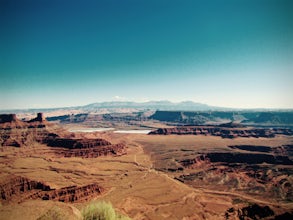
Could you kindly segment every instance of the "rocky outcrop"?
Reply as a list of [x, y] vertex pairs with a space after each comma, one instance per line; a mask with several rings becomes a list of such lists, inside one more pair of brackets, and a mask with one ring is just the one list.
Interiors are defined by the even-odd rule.
[[210, 161], [208, 157], [206, 155], [202, 154], [203, 155], [200, 155], [192, 159], [187, 159], [180, 161], [180, 163], [183, 167], [187, 167], [191, 168], [191, 167], [200, 165], [201, 164], [206, 163], [204, 164], [210, 163]]
[[3, 130], [8, 130], [24, 128], [43, 128], [49, 125], [50, 125], [45, 119], [43, 113], [37, 113], [37, 117], [33, 119], [28, 121], [24, 121], [20, 120], [16, 117], [16, 114], [1, 114], [0, 117], [0, 129]]
[[271, 198], [281, 201], [292, 202], [293, 198], [292, 189], [293, 185], [293, 181], [291, 177], [292, 173], [290, 166], [287, 166], [287, 168], [273, 167], [271, 165], [261, 164], [257, 165], [241, 164], [214, 164], [210, 162], [199, 168], [198, 165], [191, 162], [190, 164], [185, 164], [185, 168], [189, 168], [186, 172], [178, 177], [176, 179], [195, 188], [202, 187], [209, 189], [215, 189], [216, 185], [218, 190], [229, 191], [240, 191], [245, 193], [254, 197]]
[[293, 219], [293, 211], [289, 212], [286, 212], [282, 214], [278, 215], [274, 217], [274, 220], [284, 220]]
[[78, 149], [93, 148], [103, 146], [111, 145], [111, 143], [103, 139], [78, 139], [60, 138], [49, 138], [43, 142], [49, 146], [54, 147], [58, 147], [70, 149]]
[[[10, 128], [6, 127], [4, 129], [0, 127], [0, 146], [11, 146], [16, 147], [29, 146], [36, 142], [49, 146], [54, 148], [54, 152], [59, 156], [70, 157], [75, 157], [92, 158], [100, 156], [111, 155], [122, 155], [126, 153], [126, 148], [124, 144], [118, 144], [112, 145], [110, 142], [100, 138], [96, 139], [89, 139], [85, 138], [81, 139], [60, 137], [58, 133], [49, 132], [50, 128], [46, 126], [50, 125], [46, 121], [42, 113], [38, 113], [37, 117], [33, 119], [28, 122], [22, 122], [25, 124], [21, 127], [15, 127], [11, 126]], [[7, 126], [12, 125], [9, 121], [14, 120], [18, 120], [15, 115], [6, 115], [1, 118]]]
[[240, 220], [247, 218], [247, 217], [253, 219], [262, 219], [266, 217], [273, 216], [274, 214], [274, 212], [270, 207], [266, 206], [260, 206], [257, 204], [253, 204], [238, 210], [238, 215]]
[[17, 119], [16, 114], [1, 114], [0, 117], [0, 129], [3, 129], [8, 130], [12, 128], [20, 128], [26, 126], [26, 122], [20, 121], [22, 120]]
[[182, 112], [176, 111], [156, 111], [155, 114], [154, 114], [149, 118], [161, 121], [172, 122], [178, 122], [183, 120], [182, 116]]
[[246, 145], [236, 145], [232, 146], [228, 146], [229, 148], [234, 149], [239, 149], [244, 151], [257, 152], [268, 153], [272, 153], [276, 155], [280, 155], [284, 156], [293, 157], [293, 145], [286, 145], [275, 147], [264, 146]]
[[101, 156], [113, 155], [114, 156], [120, 156], [126, 154], [126, 148], [124, 144], [118, 144], [114, 145], [108, 145], [95, 147], [87, 148], [64, 149], [61, 149], [55, 150], [56, 155], [58, 155], [64, 157], [74, 157], [91, 158], [95, 158]]
[[60, 156], [69, 157], [95, 158], [99, 156], [116, 155], [116, 156], [126, 154], [126, 148], [124, 144], [119, 144], [113, 145], [109, 142], [103, 139], [76, 139], [62, 138], [56, 137], [58, 138], [50, 138], [45, 142], [48, 146], [57, 148], [61, 148], [55, 150], [55, 153]]
[[246, 151], [257, 152], [262, 152], [267, 153], [272, 152], [272, 148], [267, 146], [262, 146], [246, 145], [237, 145], [233, 146], [227, 146], [230, 147], [232, 149], [238, 149]]
[[47, 185], [43, 183], [36, 181], [30, 180], [24, 177], [14, 176], [10, 176], [12, 177], [8, 177], [6, 181], [2, 182], [0, 185], [0, 191], [1, 199], [4, 200], [11, 200], [13, 196], [20, 196], [20, 195], [32, 190], [39, 190], [46, 191], [50, 190], [50, 186]]
[[189, 166], [194, 164], [200, 161], [206, 160], [212, 163], [219, 163], [217, 162], [230, 164], [237, 163], [242, 164], [240, 163], [249, 164], [260, 164], [264, 163], [271, 164], [292, 165], [293, 165], [293, 161], [291, 160], [286, 156], [276, 156], [269, 154], [260, 154], [238, 153], [230, 153], [217, 152], [213, 153], [209, 153], [203, 154], [193, 159], [184, 160], [180, 161], [183, 166]]
[[285, 112], [277, 111], [264, 112], [256, 111], [196, 111], [166, 111], [158, 110], [152, 115], [148, 118], [151, 119], [172, 123], [183, 124], [201, 125], [209, 123], [215, 123], [219, 124], [224, 122], [222, 121], [237, 121], [245, 124], [256, 125], [288, 125], [293, 126], [293, 111], [283, 111]]
[[36, 122], [28, 123], [22, 122], [21, 126], [18, 126], [21, 124], [11, 123], [5, 123], [1, 125], [5, 126], [3, 127], [2, 128], [0, 123], [0, 146], [8, 146], [19, 147], [30, 146], [34, 144], [36, 142], [40, 143], [44, 143], [47, 139], [58, 136], [57, 134], [53, 134], [52, 132], [49, 132], [47, 128], [52, 125], [45, 124], [41, 122]]
[[245, 126], [239, 123], [231, 122], [227, 123], [226, 123], [218, 125], [219, 127], [232, 128], [241, 128], [245, 127]]
[[50, 121], [58, 121], [62, 123], [82, 123], [86, 121], [88, 119], [89, 115], [90, 114], [78, 114], [72, 115], [74, 114], [70, 115], [69, 114], [67, 115], [55, 116], [51, 117], [47, 117], [47, 120]]
[[46, 120], [43, 114], [44, 113], [37, 113], [37, 117], [29, 121], [29, 123], [34, 122], [45, 122]]
[[27, 199], [34, 199], [51, 200], [63, 202], [75, 202], [84, 201], [92, 198], [104, 192], [104, 189], [97, 184], [98, 183], [93, 183], [88, 185], [82, 186], [71, 186], [58, 189], [53, 189], [48, 185], [38, 181], [30, 180], [26, 178], [18, 176], [12, 176], [7, 178], [4, 182], [0, 183], [0, 195], [1, 195], [0, 199], [7, 202], [14, 201], [20, 202]]
[[160, 128], [156, 130], [149, 133], [151, 135], [169, 135], [173, 134], [180, 135], [204, 135], [219, 136], [223, 138], [249, 137], [253, 137], [257, 138], [260, 137], [271, 138], [276, 136], [274, 135], [293, 135], [293, 131], [290, 129], [250, 129], [232, 128], [228, 128], [216, 126], [179, 126], [181, 127], [167, 128]]
[[278, 111], [280, 112], [261, 112], [257, 114], [254, 115], [256, 116], [249, 118], [248, 120], [242, 121], [245, 123], [266, 124], [293, 124], [293, 113], [292, 111], [288, 111], [282, 112]]
[[205, 112], [185, 111], [163, 111], [157, 110], [151, 117], [150, 115], [150, 119], [167, 122], [185, 124], [201, 125], [211, 121], [216, 122], [225, 120], [232, 121], [238, 117], [232, 112], [227, 112], [209, 111]]
[[2, 146], [10, 146], [17, 147], [21, 147], [22, 145], [19, 141], [11, 139], [7, 138], [9, 139], [4, 140], [2, 144]]
[[90, 199], [100, 194], [105, 190], [97, 184], [93, 183], [88, 185], [82, 186], [71, 186], [53, 190], [45, 191], [41, 191], [29, 196], [30, 199], [35, 199], [50, 200], [62, 202], [76, 202], [85, 201]]
[[279, 147], [275, 148], [274, 147], [274, 151], [276, 154], [287, 155], [290, 157], [293, 157], [293, 145], [286, 145], [282, 146]]
[[17, 119], [16, 114], [1, 114], [0, 117], [0, 123], [7, 123], [7, 122], [9, 123], [17, 121]]
[[229, 219], [250, 220], [248, 219], [256, 220], [261, 219], [280, 220], [287, 220], [292, 219], [293, 215], [293, 211], [289, 212], [288, 211], [278, 215], [275, 213], [273, 209], [268, 206], [262, 206], [254, 203], [254, 204], [249, 205], [241, 208], [229, 208], [225, 213], [225, 219]]
[[228, 219], [236, 214], [239, 220], [252, 219], [254, 220], [267, 218], [275, 215], [274, 211], [268, 206], [261, 206], [257, 204], [253, 204], [242, 208], [237, 209], [237, 210], [233, 208], [228, 209], [225, 214], [226, 218], [227, 219]]
[[[286, 150], [288, 146], [274, 147], [258, 146], [240, 145], [232, 146], [230, 153], [226, 151], [210, 152], [204, 152], [200, 153], [196, 156], [189, 156], [188, 159], [177, 160], [177, 163], [183, 167], [186, 172], [175, 179], [197, 188], [204, 186], [213, 190], [215, 186], [224, 191], [238, 190], [254, 196], [265, 196], [292, 203], [293, 199], [292, 186], [293, 188], [292, 169], [293, 161]], [[251, 152], [241, 152], [240, 150], [246, 151], [252, 149]]]

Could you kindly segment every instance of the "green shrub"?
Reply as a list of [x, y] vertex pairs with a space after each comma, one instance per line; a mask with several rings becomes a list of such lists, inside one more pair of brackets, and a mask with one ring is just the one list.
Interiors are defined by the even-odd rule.
[[129, 220], [131, 219], [127, 217], [120, 214], [116, 213], [111, 203], [103, 201], [99, 201], [97, 202], [93, 202], [91, 203], [82, 210], [82, 212], [83, 220]]

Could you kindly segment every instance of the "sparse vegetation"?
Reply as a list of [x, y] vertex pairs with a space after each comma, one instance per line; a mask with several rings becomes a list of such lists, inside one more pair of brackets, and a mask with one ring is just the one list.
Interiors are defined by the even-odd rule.
[[60, 220], [69, 219], [69, 217], [65, 215], [63, 211], [59, 208], [58, 207], [54, 207], [50, 209], [49, 209], [46, 213], [37, 219], [38, 220]]
[[103, 201], [99, 201], [97, 202], [93, 202], [86, 206], [82, 211], [83, 220], [129, 220], [131, 219], [127, 217], [120, 214], [115, 211], [111, 203]]
[[[56, 129], [52, 127], [22, 130], [11, 130], [11, 140], [17, 140], [24, 147], [12, 147], [8, 146], [0, 147], [0, 167], [2, 172], [0, 184], [8, 195], [13, 192], [11, 196], [1, 200], [0, 207], [0, 213], [1, 219], [36, 219], [43, 220], [58, 219], [67, 220], [98, 219], [130, 219], [118, 212], [123, 206], [123, 214], [139, 219], [182, 219], [186, 218], [199, 219], [209, 215], [211, 219], [220, 219], [226, 217], [230, 219], [238, 216], [238, 211], [245, 207], [258, 203], [262, 206], [271, 206], [276, 216], [289, 211], [287, 203], [292, 201], [290, 191], [293, 185], [290, 176], [292, 168], [286, 165], [262, 163], [258, 164], [240, 163], [229, 163], [223, 159], [222, 162], [211, 162], [207, 156], [211, 154], [228, 153], [256, 155], [264, 154], [271, 155], [290, 155], [292, 137], [280, 135], [273, 138], [246, 138], [224, 139], [219, 137], [198, 135], [163, 135], [121, 134], [110, 132], [76, 133], [68, 134], [56, 125]], [[61, 138], [92, 139], [101, 138], [116, 143], [124, 142], [127, 147], [127, 154], [120, 156], [95, 157], [91, 158], [71, 157], [62, 156], [63, 149], [50, 147], [34, 140], [43, 138], [42, 129], [47, 129], [50, 134], [60, 134]], [[35, 189], [24, 181], [10, 181], [15, 176], [25, 177], [30, 180], [48, 184], [53, 190], [44, 193], [52, 195], [53, 191], [74, 186], [80, 187], [97, 184], [105, 189], [99, 196], [99, 200], [103, 200], [114, 204], [107, 209], [112, 211], [112, 217], [107, 216], [100, 206], [102, 202], [84, 202], [98, 196], [87, 186], [80, 191], [72, 190], [73, 194], [67, 193], [61, 194], [68, 199], [59, 199], [60, 195], [49, 200], [40, 200], [43, 190], [39, 188]], [[244, 149], [232, 148], [228, 146], [248, 146], [253, 147], [265, 146], [272, 149], [268, 152], [251, 152]], [[0, 133], [5, 139], [9, 130], [0, 129]], [[82, 125], [77, 123], [73, 128], [77, 128]], [[66, 125], [70, 130], [72, 125]], [[30, 195], [36, 195], [35, 200]], [[76, 201], [68, 201], [72, 198]]]

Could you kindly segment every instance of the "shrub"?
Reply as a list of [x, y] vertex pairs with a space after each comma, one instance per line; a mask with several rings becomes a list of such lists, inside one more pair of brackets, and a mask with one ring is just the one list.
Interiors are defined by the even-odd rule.
[[82, 210], [82, 215], [84, 220], [114, 220], [118, 219], [119, 216], [117, 215], [113, 207], [112, 208], [112, 204], [104, 201], [101, 201], [97, 202], [93, 202], [87, 206]]

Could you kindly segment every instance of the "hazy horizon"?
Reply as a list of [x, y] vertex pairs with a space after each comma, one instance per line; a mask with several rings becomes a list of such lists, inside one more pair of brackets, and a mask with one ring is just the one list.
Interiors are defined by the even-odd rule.
[[[5, 113], [14, 113], [14, 111], [31, 110], [42, 110], [53, 109], [51, 110], [58, 109], [72, 109], [80, 107], [84, 107], [88, 105], [102, 104], [109, 103], [121, 103], [121, 104], [129, 102], [131, 103], [144, 104], [155, 102], [171, 102], [168, 104], [174, 105], [178, 105], [183, 104], [186, 102], [191, 102], [196, 105], [198, 104], [201, 105], [205, 106], [205, 108], [210, 108], [210, 110], [219, 111], [250, 111], [257, 111], [261, 110], [268, 111], [293, 111], [293, 108], [236, 108], [238, 107], [232, 108], [234, 107], [218, 106], [210, 105], [206, 103], [201, 103], [188, 100], [176, 102], [174, 102], [167, 100], [151, 100], [138, 102], [134, 101], [126, 100], [123, 101], [119, 100], [115, 100], [111, 101], [104, 101], [98, 102], [88, 103], [84, 105], [72, 105], [68, 106], [44, 107], [44, 106], [32, 108], [6, 108], [0, 109], [0, 112]], [[189, 110], [185, 108], [180, 110], [184, 111], [198, 111], [196, 110], [191, 110], [195, 107], [191, 105], [190, 110]], [[106, 109], [109, 107], [98, 107], [102, 109], [104, 108]], [[167, 110], [167, 106], [162, 110]], [[208, 110], [198, 110], [201, 111], [210, 111]], [[170, 110], [171, 111], [173, 111], [172, 106]], [[132, 106], [127, 107], [132, 108]]]
[[265, 108], [292, 109], [293, 79], [293, 2], [289, 0], [207, 1], [162, 1], [136, 1], [132, 0], [120, 1], [111, 0], [97, 1], [72, 1], [2, 0], [0, 4], [0, 75], [1, 79], [0, 96], [0, 109], [52, 108], [56, 107], [79, 106], [97, 102], [110, 101], [130, 101], [141, 102], [157, 100], [168, 100], [173, 102], [190, 101], [221, 107], [236, 108]]

